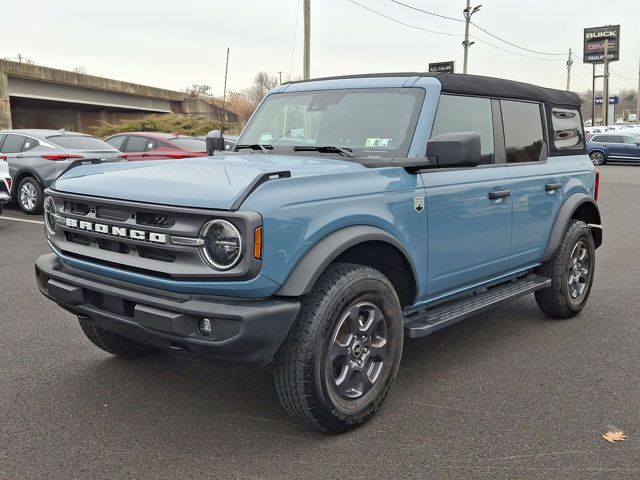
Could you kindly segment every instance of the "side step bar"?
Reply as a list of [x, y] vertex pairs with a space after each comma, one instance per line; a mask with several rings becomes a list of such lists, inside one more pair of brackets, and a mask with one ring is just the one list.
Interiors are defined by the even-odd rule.
[[501, 302], [522, 296], [550, 286], [551, 279], [532, 274], [494, 286], [462, 298], [448, 302], [442, 305], [415, 311], [405, 315], [405, 327], [409, 337], [415, 338], [428, 335], [440, 329], [475, 315]]

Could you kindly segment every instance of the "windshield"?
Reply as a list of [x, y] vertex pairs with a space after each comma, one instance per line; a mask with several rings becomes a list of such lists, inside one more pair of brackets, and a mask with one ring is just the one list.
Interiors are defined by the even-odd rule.
[[423, 89], [409, 88], [379, 88], [375, 89], [348, 89], [274, 94], [267, 97], [241, 136], [238, 145], [270, 145], [279, 153], [293, 153], [295, 147], [338, 147], [351, 150], [357, 157], [406, 157], [413, 134], [424, 94]]
[[184, 150], [195, 151], [206, 151], [206, 142], [200, 139], [191, 137], [182, 137], [180, 138], [173, 138], [168, 140], [169, 143], [179, 148]]

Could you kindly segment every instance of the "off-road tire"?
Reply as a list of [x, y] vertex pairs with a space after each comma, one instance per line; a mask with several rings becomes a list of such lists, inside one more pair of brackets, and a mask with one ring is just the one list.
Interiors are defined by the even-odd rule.
[[78, 317], [81, 328], [88, 339], [99, 348], [111, 354], [124, 359], [133, 359], [148, 356], [159, 352], [159, 350], [149, 346], [130, 340], [115, 333], [106, 330], [98, 326], [91, 319], [84, 317]]
[[[16, 193], [16, 198], [18, 205], [24, 213], [31, 215], [41, 214], [43, 212], [44, 196], [44, 191], [38, 180], [31, 176], [27, 176], [19, 183]], [[25, 205], [22, 199], [22, 194], [23, 188], [27, 188], [34, 196], [33, 208], [29, 208], [28, 205]]]
[[[595, 246], [591, 231], [584, 222], [577, 220], [570, 220], [560, 245], [552, 258], [541, 266], [538, 273], [552, 280], [551, 286], [535, 292], [535, 297], [540, 310], [553, 319], [566, 319], [575, 316], [582, 310], [588, 299], [593, 281], [595, 270]], [[590, 260], [588, 280], [584, 283], [586, 291], [577, 299], [571, 298], [569, 282], [571, 272], [572, 254], [579, 242], [583, 242]]]
[[[282, 405], [292, 417], [313, 428], [328, 433], [340, 433], [360, 425], [376, 413], [385, 399], [396, 377], [402, 353], [403, 335], [403, 319], [400, 303], [391, 282], [377, 270], [359, 265], [344, 263], [337, 263], [329, 266], [319, 279], [311, 292], [303, 298], [300, 313], [286, 340], [275, 356], [273, 367], [275, 386]], [[356, 399], [346, 399], [335, 393], [334, 367], [329, 354], [341, 327], [346, 322], [347, 312], [352, 312], [360, 305], [370, 306], [373, 312], [377, 307], [387, 328], [388, 350], [379, 374], [369, 390]], [[374, 356], [365, 360], [375, 362], [374, 347], [372, 342], [365, 352], [370, 352]], [[352, 342], [349, 352], [356, 348]]]

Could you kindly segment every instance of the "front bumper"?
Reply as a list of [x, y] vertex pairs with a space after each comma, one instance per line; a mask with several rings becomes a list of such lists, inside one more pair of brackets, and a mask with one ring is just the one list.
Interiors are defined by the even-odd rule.
[[[89, 317], [100, 327], [136, 341], [162, 349], [210, 361], [220, 361], [231, 364], [263, 365], [271, 361], [276, 351], [284, 341], [300, 309], [299, 300], [272, 298], [257, 300], [178, 294], [118, 281], [107, 277], [94, 275], [71, 268], [61, 263], [55, 254], [46, 254], [38, 258], [35, 267], [38, 287], [44, 295], [75, 315]], [[199, 320], [205, 317], [213, 319], [213, 331], [210, 337], [201, 336], [197, 327]]]

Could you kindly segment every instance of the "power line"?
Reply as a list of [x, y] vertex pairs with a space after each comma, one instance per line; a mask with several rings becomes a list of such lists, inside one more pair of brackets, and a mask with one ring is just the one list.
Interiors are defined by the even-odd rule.
[[[371, 8], [361, 4], [354, 0], [347, 0], [350, 2], [370, 12], [394, 22], [414, 29], [447, 36], [463, 37], [463, 35], [437, 31], [432, 30], [413, 25], [394, 18]], [[518, 53], [504, 48], [481, 39], [471, 34], [470, 37], [479, 42], [507, 53], [521, 57], [540, 61], [555, 62], [564, 62], [564, 59], [552, 59], [536, 57]]]
[[[552, 53], [539, 51], [526, 48], [509, 41], [492, 33], [473, 22], [469, 22], [483, 32], [509, 45], [535, 54], [555, 56], [564, 56], [564, 53]], [[422, 13], [433, 16], [457, 22], [464, 22], [464, 20], [435, 13], [404, 3], [398, 0], [390, 0], [391, 2]]]
[[630, 81], [634, 81], [634, 82], [638, 79], [636, 78], [631, 78], [623, 76], [619, 74], [611, 69], [609, 69], [610, 73], [612, 73], [618, 77], [624, 80]]
[[397, 0], [389, 0], [392, 2], [413, 10], [430, 15], [441, 18], [458, 22], [464, 22], [464, 20], [439, 14], [432, 12], [427, 11], [401, 2]]
[[347, 0], [350, 2], [370, 12], [385, 18], [396, 23], [415, 29], [431, 33], [443, 35], [448, 36], [462, 37], [464, 35], [443, 32], [431, 30], [409, 24], [389, 16], [359, 3], [354, 0]]
[[297, 32], [299, 17], [301, 2], [303, 0], [299, 0], [298, 5], [295, 24], [294, 31], [292, 46], [290, 65], [288, 80], [291, 81], [292, 68], [294, 56], [296, 40]]
[[512, 46], [529, 52], [543, 55], [558, 56], [564, 56], [564, 53], [551, 53], [538, 51], [526, 48], [506, 40], [492, 33], [473, 22], [470, 23], [483, 32], [503, 42]]

